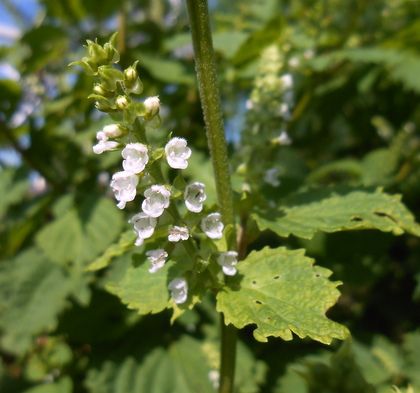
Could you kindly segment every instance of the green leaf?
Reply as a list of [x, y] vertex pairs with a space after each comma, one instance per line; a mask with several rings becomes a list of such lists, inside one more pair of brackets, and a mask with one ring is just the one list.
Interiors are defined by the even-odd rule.
[[23, 393], [73, 393], [73, 385], [72, 380], [68, 377], [63, 377], [59, 381], [51, 383], [44, 383], [37, 386], [24, 391]]
[[143, 53], [140, 55], [141, 63], [153, 77], [161, 81], [171, 83], [183, 84], [190, 85], [194, 83], [194, 78], [193, 74], [189, 72], [183, 64], [179, 61], [172, 60], [168, 60], [151, 55], [147, 55]]
[[119, 361], [107, 361], [97, 370], [90, 370], [86, 382], [86, 387], [89, 393], [165, 393], [169, 392], [176, 393], [215, 393], [208, 377], [209, 368], [199, 342], [191, 337], [183, 336], [177, 341], [171, 344], [168, 348], [158, 347], [149, 352], [141, 361], [133, 357], [128, 357]]
[[334, 188], [320, 189], [297, 193], [278, 203], [279, 207], [274, 210], [269, 210], [256, 214], [252, 214], [260, 230], [268, 229], [285, 238], [291, 234], [302, 238], [310, 239], [319, 231], [330, 233], [345, 230], [376, 229], [386, 232], [391, 232], [397, 236], [407, 232], [420, 237], [420, 227], [415, 221], [413, 216], [407, 208], [402, 204], [400, 195], [390, 195], [383, 193], [381, 189], [371, 190], [358, 190]]
[[112, 259], [121, 255], [133, 247], [135, 238], [136, 237], [132, 229], [128, 231], [123, 232], [118, 242], [108, 247], [102, 255], [87, 266], [86, 271], [94, 271], [102, 269], [106, 267], [111, 263]]
[[406, 356], [406, 365], [404, 368], [405, 373], [408, 375], [415, 387], [420, 388], [420, 376], [419, 372], [420, 368], [420, 330], [407, 334], [404, 338], [403, 348]]
[[66, 307], [66, 298], [71, 292], [72, 284], [57, 265], [50, 263], [37, 249], [31, 249], [20, 254], [15, 258], [0, 264], [0, 330], [2, 331], [1, 346], [11, 353], [20, 354], [25, 352], [30, 346], [35, 335], [54, 328], [57, 323], [57, 315]]
[[115, 206], [113, 202], [106, 198], [97, 198], [94, 197], [85, 199], [77, 208], [71, 209], [41, 230], [36, 237], [36, 241], [38, 245], [50, 260], [60, 264], [66, 264], [72, 262], [78, 264], [83, 264], [91, 261], [102, 252], [113, 242], [120, 232], [122, 227], [123, 222], [121, 213]]
[[217, 310], [224, 313], [226, 323], [231, 323], [238, 328], [251, 324], [258, 325], [254, 331], [254, 337], [259, 341], [266, 342], [269, 336], [280, 337], [285, 340], [292, 340], [292, 332], [301, 338], [308, 337], [329, 345], [334, 338], [343, 339], [348, 335], [347, 329], [343, 326], [328, 319], [325, 315], [326, 311], [336, 302], [340, 292], [336, 288], [341, 282], [330, 282], [327, 278], [333, 273], [327, 269], [313, 265], [314, 260], [304, 256], [304, 250], [297, 250], [291, 251], [281, 247], [276, 249], [267, 248], [252, 253], [243, 261], [238, 264], [238, 273], [231, 281], [229, 287], [217, 294]]
[[29, 188], [28, 175], [26, 172], [20, 169], [11, 168], [7, 168], [0, 171], [0, 217], [2, 217], [9, 207], [14, 204], [19, 203], [27, 193]]

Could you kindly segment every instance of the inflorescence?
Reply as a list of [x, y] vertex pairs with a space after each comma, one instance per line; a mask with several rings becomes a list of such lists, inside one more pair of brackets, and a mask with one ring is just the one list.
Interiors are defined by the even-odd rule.
[[[113, 174], [110, 184], [119, 208], [124, 209], [128, 203], [134, 201], [138, 195], [142, 193], [142, 201], [139, 206], [141, 210], [129, 219], [136, 235], [135, 246], [142, 246], [146, 239], [152, 238], [164, 212], [169, 211], [170, 223], [163, 219], [162, 226], [167, 230], [167, 250], [160, 248], [147, 251], [146, 255], [150, 265], [149, 272], [154, 274], [164, 267], [174, 243], [189, 242], [189, 250], [194, 249], [198, 256], [198, 248], [192, 240], [194, 233], [200, 238], [198, 226], [188, 225], [188, 220], [182, 217], [177, 208], [175, 201], [181, 199], [187, 211], [201, 216], [199, 228], [210, 240], [222, 239], [224, 227], [221, 214], [217, 212], [206, 214], [202, 211], [206, 196], [204, 183], [195, 181], [188, 184], [183, 180], [184, 188], [181, 192], [173, 185], [166, 183], [162, 166], [166, 165], [175, 170], [180, 171], [187, 168], [192, 152], [184, 138], [173, 137], [168, 140], [163, 148], [148, 143], [146, 131], [158, 127], [160, 123], [160, 102], [158, 97], [150, 97], [141, 102], [132, 97], [141, 93], [143, 86], [137, 71], [137, 61], [122, 72], [113, 64], [119, 62], [119, 55], [114, 46], [115, 35], [103, 47], [96, 42], [87, 41], [88, 56], [75, 63], [82, 66], [89, 74], [98, 78], [90, 98], [95, 100], [95, 107], [99, 110], [110, 114], [115, 122], [104, 127], [96, 135], [97, 142], [93, 147], [94, 154], [101, 154], [108, 151], [120, 150], [122, 158], [122, 170]], [[169, 282], [168, 288], [175, 303], [180, 305], [188, 300], [188, 281], [186, 277], [177, 277]], [[235, 251], [217, 252], [217, 263], [225, 275], [231, 276], [236, 274], [237, 255]]]

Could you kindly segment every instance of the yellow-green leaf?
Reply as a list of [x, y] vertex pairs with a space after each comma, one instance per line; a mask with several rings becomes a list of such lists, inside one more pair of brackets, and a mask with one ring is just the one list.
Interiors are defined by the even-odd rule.
[[217, 310], [224, 313], [226, 323], [230, 323], [238, 328], [242, 328], [247, 325], [255, 324], [254, 337], [259, 341], [265, 342], [271, 336], [289, 340], [293, 339], [292, 332], [301, 338], [307, 337], [328, 344], [334, 339], [344, 339], [348, 334], [347, 328], [327, 318], [325, 314], [330, 307], [335, 304], [339, 296], [339, 292], [336, 288], [341, 282], [332, 282], [327, 279], [333, 273], [327, 269], [313, 265], [314, 261], [304, 255], [304, 250], [291, 250], [281, 247], [276, 249], [266, 248], [262, 250], [253, 252], [243, 261], [238, 264], [238, 273], [232, 280], [229, 286], [217, 294]]

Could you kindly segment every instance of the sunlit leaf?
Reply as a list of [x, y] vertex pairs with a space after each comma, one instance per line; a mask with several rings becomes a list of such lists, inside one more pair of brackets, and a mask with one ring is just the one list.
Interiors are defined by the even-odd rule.
[[343, 326], [328, 319], [325, 314], [328, 309], [335, 304], [339, 295], [337, 287], [340, 283], [327, 280], [332, 272], [324, 268], [313, 265], [313, 260], [305, 256], [303, 250], [290, 251], [283, 247], [275, 249], [266, 248], [260, 251], [253, 252], [243, 261], [238, 264], [238, 274], [231, 281], [228, 287], [217, 294], [217, 309], [225, 315], [226, 323], [231, 323], [238, 328], [242, 328], [247, 325], [255, 324], [254, 337], [259, 341], [267, 341], [269, 336], [280, 337], [285, 340], [292, 340], [292, 332], [301, 338], [307, 337], [328, 344], [335, 338], [344, 339], [348, 334], [347, 329]]

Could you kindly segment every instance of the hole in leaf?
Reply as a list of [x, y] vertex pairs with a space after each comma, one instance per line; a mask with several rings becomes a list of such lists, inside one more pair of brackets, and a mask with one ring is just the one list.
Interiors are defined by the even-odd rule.
[[351, 220], [353, 222], [360, 222], [364, 220], [360, 217], [356, 216], [354, 217], [352, 217]]
[[322, 276], [318, 273], [316, 273], [315, 275], [316, 277], [320, 277]]
[[255, 300], [255, 303], [261, 305], [262, 305], [262, 302], [258, 300]]
[[254, 279], [252, 282], [253, 285], [256, 285], [257, 283]]
[[280, 276], [278, 275], [277, 275], [272, 278], [276, 280], [280, 278]]
[[380, 217], [382, 217], [387, 218], [395, 223], [397, 223], [397, 221], [390, 215], [384, 212], [376, 211], [375, 210], [374, 214]]

